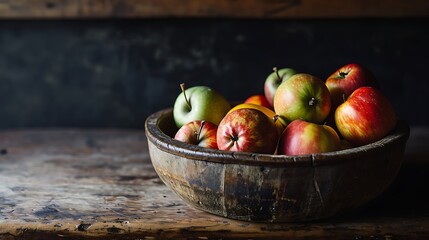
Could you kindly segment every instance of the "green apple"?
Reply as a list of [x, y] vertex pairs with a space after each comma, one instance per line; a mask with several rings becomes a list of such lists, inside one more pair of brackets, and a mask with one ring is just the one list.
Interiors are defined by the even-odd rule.
[[312, 75], [304, 73], [298, 73], [289, 78], [288, 80], [281, 83], [276, 92], [274, 98], [274, 109], [276, 114], [280, 116], [280, 119], [286, 120], [286, 122], [292, 122], [293, 120], [300, 119], [315, 123], [322, 123], [329, 114], [331, 106], [331, 98], [329, 90], [323, 81]]
[[297, 71], [291, 68], [284, 68], [278, 69], [274, 67], [272, 72], [266, 79], [264, 83], [264, 94], [266, 98], [266, 99], [271, 106], [271, 109], [273, 106], [274, 96], [277, 89], [281, 83], [297, 73]]
[[218, 125], [222, 119], [231, 108], [231, 106], [224, 96], [215, 90], [207, 86], [195, 86], [185, 90], [184, 84], [181, 84], [182, 91], [176, 99], [173, 108], [173, 116], [177, 127], [179, 128], [192, 121], [199, 120], [203, 120], [211, 122]]

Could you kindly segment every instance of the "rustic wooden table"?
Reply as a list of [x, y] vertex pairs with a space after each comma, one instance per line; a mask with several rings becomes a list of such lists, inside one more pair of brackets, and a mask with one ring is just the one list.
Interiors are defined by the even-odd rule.
[[395, 182], [384, 194], [369, 204], [354, 212], [321, 221], [305, 223], [270, 224], [242, 222], [219, 217], [194, 209], [186, 204], [161, 182], [151, 165], [147, 149], [147, 141], [143, 130], [87, 130], [67, 129], [13, 130], [0, 132], [0, 239], [165, 239], [169, 238], [180, 239], [257, 239], [261, 238], [272, 239], [280, 238], [307, 239], [429, 239], [429, 198], [427, 192], [429, 180], [429, 129], [421, 128], [412, 128], [403, 166]]

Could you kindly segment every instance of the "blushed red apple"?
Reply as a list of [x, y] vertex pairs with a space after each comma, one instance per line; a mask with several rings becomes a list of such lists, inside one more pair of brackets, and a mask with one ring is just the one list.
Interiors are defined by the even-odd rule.
[[350, 63], [341, 67], [334, 72], [326, 79], [325, 83], [330, 92], [332, 99], [332, 104], [333, 108], [336, 108], [348, 98], [350, 94], [358, 88], [364, 86], [369, 86], [378, 87], [378, 83], [375, 77], [370, 70], [366, 67], [360, 64], [356, 63]]
[[273, 120], [260, 111], [255, 109], [245, 108], [240, 108], [229, 113], [223, 118], [218, 127], [217, 136], [217, 145], [220, 150], [247, 152], [272, 154], [275, 152], [278, 140], [278, 133]]
[[249, 103], [241, 103], [243, 104], [239, 104], [232, 108], [227, 114], [238, 109], [247, 108], [254, 109], [258, 110], [262, 112], [275, 122], [275, 125], [278, 131], [279, 135], [282, 133], [286, 125], [283, 123], [278, 119], [278, 115], [276, 115], [274, 111], [270, 109], [263, 106]]
[[343, 137], [354, 145], [362, 145], [374, 142], [386, 136], [396, 125], [396, 114], [393, 106], [388, 98], [380, 91], [372, 87], [360, 87], [351, 94], [347, 100], [336, 109], [335, 114], [335, 122], [340, 133]]
[[191, 144], [196, 145], [207, 148], [218, 149], [216, 135], [217, 137], [217, 130], [218, 126], [212, 122], [201, 120], [196, 120], [188, 123], [182, 126], [176, 133], [174, 139]]
[[299, 155], [329, 152], [340, 150], [341, 146], [339, 136], [333, 128], [327, 125], [322, 125], [301, 120], [293, 120], [286, 128], [280, 138], [277, 151], [282, 155]]

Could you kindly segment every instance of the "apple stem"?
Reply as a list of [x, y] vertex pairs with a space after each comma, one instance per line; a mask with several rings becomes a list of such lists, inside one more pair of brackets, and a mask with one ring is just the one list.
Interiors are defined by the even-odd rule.
[[342, 94], [343, 102], [346, 102], [346, 97], [344, 93]]
[[348, 72], [341, 72], [339, 73], [340, 77], [345, 78], [346, 75], [347, 77]]
[[203, 120], [202, 119], [200, 127], [197, 133], [197, 141], [199, 141], [201, 132], [202, 132], [203, 127], [204, 129], [205, 121]]
[[309, 102], [309, 106], [314, 106], [316, 103], [316, 99], [313, 97], [312, 97]]
[[277, 81], [279, 82], [283, 81], [282, 80], [279, 74], [277, 67], [274, 67], [273, 70], [276, 74], [277, 78]]
[[272, 118], [274, 122], [275, 124], [276, 122], [279, 118], [279, 115], [274, 115]]
[[185, 84], [183, 83], [181, 83], [180, 86], [184, 96], [186, 102], [189, 108], [192, 109], [191, 105], [186, 95], [185, 90]]

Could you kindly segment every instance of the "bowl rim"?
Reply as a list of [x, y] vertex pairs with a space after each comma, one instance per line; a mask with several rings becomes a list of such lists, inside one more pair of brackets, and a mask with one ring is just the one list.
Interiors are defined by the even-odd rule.
[[271, 166], [292, 167], [329, 165], [345, 161], [345, 159], [357, 159], [356, 156], [382, 151], [385, 146], [396, 144], [401, 141], [405, 144], [409, 137], [410, 131], [409, 125], [405, 120], [397, 119], [397, 123], [394, 130], [385, 137], [375, 142], [362, 146], [331, 152], [293, 156], [285, 155], [263, 154], [257, 153], [228, 151], [205, 148], [199, 146], [186, 143], [176, 140], [164, 133], [159, 127], [158, 123], [169, 115], [172, 116], [173, 112], [172, 108], [166, 108], [153, 113], [146, 118], [145, 123], [145, 132], [147, 139], [159, 149], [172, 154], [190, 159], [217, 163], [230, 164], [238, 164], [264, 166]]

